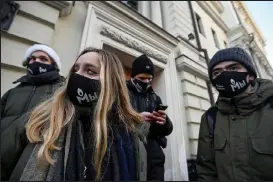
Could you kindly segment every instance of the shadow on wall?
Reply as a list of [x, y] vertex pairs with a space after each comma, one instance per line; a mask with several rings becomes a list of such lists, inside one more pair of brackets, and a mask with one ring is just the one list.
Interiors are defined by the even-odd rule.
[[[130, 74], [131, 76], [131, 70], [132, 64], [134, 60], [136, 57], [133, 56], [125, 52], [115, 48], [106, 44], [103, 44], [103, 49], [104, 49], [113, 53], [117, 55], [122, 63], [124, 67], [125, 74], [126, 80], [129, 80], [131, 78]], [[162, 71], [163, 70], [155, 66], [155, 72], [158, 72]], [[158, 73], [156, 73], [155, 76], [156, 78], [158, 74]], [[141, 55], [140, 53], [139, 57]]]
[[131, 72], [131, 68], [133, 61], [135, 58], [135, 57], [127, 53], [110, 46], [106, 44], [103, 44], [103, 49], [104, 49], [113, 53], [117, 55], [122, 63], [124, 67], [125, 74], [126, 80], [129, 80], [130, 78]]

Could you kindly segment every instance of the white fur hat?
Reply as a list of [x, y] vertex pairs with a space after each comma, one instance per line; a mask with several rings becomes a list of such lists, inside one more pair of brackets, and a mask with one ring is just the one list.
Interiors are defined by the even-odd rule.
[[42, 51], [48, 54], [53, 60], [57, 65], [60, 71], [61, 69], [61, 65], [60, 58], [54, 50], [50, 47], [46, 45], [40, 44], [34, 44], [34, 45], [28, 48], [24, 56], [23, 64], [24, 66], [24, 63], [29, 56], [31, 56], [32, 53], [36, 51]]

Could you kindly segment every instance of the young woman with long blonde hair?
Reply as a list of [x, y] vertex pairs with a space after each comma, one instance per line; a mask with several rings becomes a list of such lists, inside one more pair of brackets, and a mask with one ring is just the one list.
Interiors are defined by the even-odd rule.
[[145, 139], [145, 135], [149, 127], [144, 124], [141, 118], [133, 109], [130, 104], [123, 68], [119, 60], [115, 55], [100, 49], [87, 48], [82, 51], [69, 73], [67, 83], [62, 87], [58, 89], [53, 97], [37, 106], [30, 114], [26, 126], [22, 123], [18, 124], [16, 131], [6, 132], [5, 136], [1, 135], [1, 140], [12, 138], [16, 140], [12, 148], [6, 148], [2, 146], [1, 154], [7, 154], [0, 157], [10, 157], [13, 164], [9, 169], [5, 169], [5, 164], [1, 164], [1, 172], [4, 170], [10, 170], [11, 175], [9, 180], [22, 180], [27, 181], [31, 180], [40, 181], [64, 180], [68, 181], [83, 180], [108, 180], [106, 181], [120, 180], [133, 181], [143, 179], [141, 171], [139, 167], [141, 162], [146, 162], [145, 156], [141, 157], [143, 146]]

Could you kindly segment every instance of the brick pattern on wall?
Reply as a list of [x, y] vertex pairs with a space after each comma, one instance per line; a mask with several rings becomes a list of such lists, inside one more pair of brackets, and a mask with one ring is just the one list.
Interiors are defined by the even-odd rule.
[[201, 117], [206, 110], [211, 106], [210, 103], [206, 82], [205, 80], [183, 70], [182, 75], [182, 81], [183, 93], [184, 97], [184, 101], [186, 112], [186, 116], [187, 120], [189, 137], [190, 149], [190, 153], [192, 158], [195, 158], [197, 153], [197, 147], [198, 141], [199, 129], [201, 118]]

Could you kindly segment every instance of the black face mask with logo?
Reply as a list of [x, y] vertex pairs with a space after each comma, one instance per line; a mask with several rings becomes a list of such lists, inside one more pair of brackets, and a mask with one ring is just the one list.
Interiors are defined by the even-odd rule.
[[212, 81], [212, 83], [217, 90], [218, 90], [221, 95], [221, 96], [231, 98], [237, 95], [242, 93], [246, 90], [250, 83], [248, 82], [247, 81], [247, 76], [250, 74], [247, 72], [232, 72], [224, 71]]
[[132, 81], [135, 87], [139, 93], [144, 93], [149, 89], [147, 88], [151, 87], [152, 83], [152, 81], [146, 82], [144, 82], [140, 80], [136, 79], [132, 79]]
[[96, 104], [98, 100], [100, 92], [100, 81], [98, 80], [88, 78], [84, 76], [80, 75], [76, 73], [72, 73], [72, 74], [69, 79], [67, 87], [67, 94], [71, 102], [76, 105], [81, 106], [86, 106], [86, 107], [90, 106], [94, 106], [94, 104]]
[[38, 62], [33, 62], [32, 64], [28, 64], [27, 69], [29, 74], [32, 75], [37, 75], [48, 72], [55, 70], [56, 70], [55, 66], [51, 64], [46, 64]]

